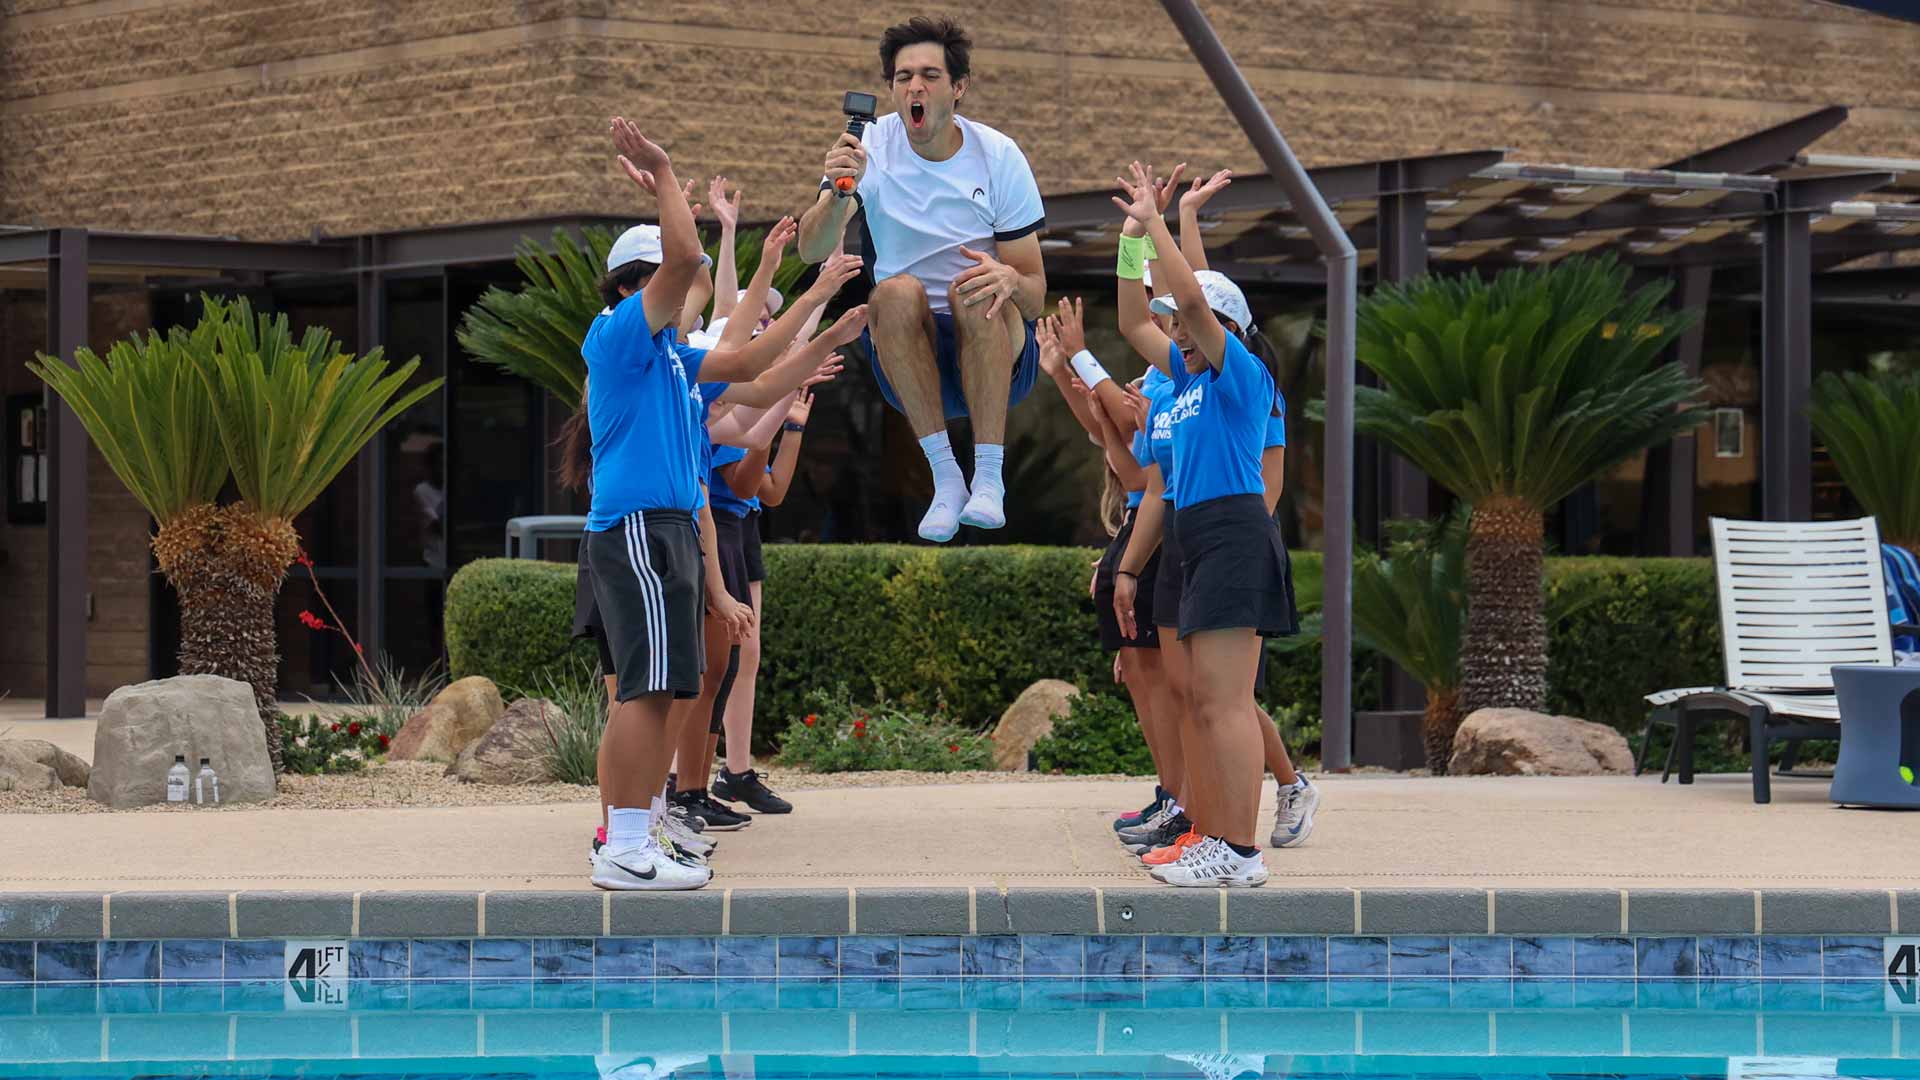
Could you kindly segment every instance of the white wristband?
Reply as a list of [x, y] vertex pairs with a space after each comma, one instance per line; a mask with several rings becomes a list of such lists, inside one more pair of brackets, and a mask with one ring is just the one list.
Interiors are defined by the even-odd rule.
[[1076, 375], [1088, 389], [1092, 389], [1102, 382], [1111, 378], [1093, 354], [1085, 349], [1081, 349], [1071, 358], [1070, 363]]

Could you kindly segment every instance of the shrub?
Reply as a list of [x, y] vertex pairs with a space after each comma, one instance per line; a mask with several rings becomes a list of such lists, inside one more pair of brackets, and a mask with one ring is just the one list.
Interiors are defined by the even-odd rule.
[[969, 731], [940, 711], [931, 715], [912, 711], [884, 700], [872, 706], [856, 706], [844, 683], [831, 692], [818, 690], [808, 697], [809, 712], [793, 722], [784, 738], [781, 763], [826, 772], [905, 770], [943, 772], [991, 769], [993, 765], [989, 738]]
[[400, 725], [377, 713], [363, 715], [347, 714], [332, 718], [291, 716], [276, 712], [272, 717], [280, 735], [285, 772], [307, 775], [348, 773], [362, 770], [367, 763], [385, 752]]
[[504, 558], [477, 560], [459, 570], [448, 585], [444, 618], [449, 674], [454, 680], [478, 674], [490, 678], [507, 694], [517, 698], [546, 679], [564, 678], [569, 671], [597, 663], [592, 642], [571, 640], [577, 566], [566, 563]]
[[549, 710], [546, 755], [549, 775], [558, 782], [591, 786], [598, 783], [598, 755], [607, 720], [608, 700], [603, 676], [597, 663], [590, 666], [557, 664], [558, 671], [543, 671], [533, 687], [514, 689], [515, 696], [539, 698], [552, 702], [561, 715], [555, 719]]
[[1710, 559], [1638, 559], [1587, 557], [1551, 559], [1546, 565], [1549, 598], [1577, 590], [1585, 594], [1569, 615], [1550, 630], [1549, 709], [1606, 724], [1636, 736], [1647, 715], [1644, 694], [1668, 688], [1719, 683], [1724, 677], [1715, 586]]
[[1067, 714], [1057, 719], [1051, 732], [1034, 745], [1035, 764], [1039, 771], [1072, 775], [1122, 774], [1132, 776], [1152, 776], [1156, 770], [1131, 704], [1119, 696], [1084, 691], [1071, 699]]

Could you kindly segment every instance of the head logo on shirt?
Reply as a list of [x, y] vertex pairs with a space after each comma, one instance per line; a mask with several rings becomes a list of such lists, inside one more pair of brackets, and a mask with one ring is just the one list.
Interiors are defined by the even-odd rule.
[[1178, 396], [1166, 411], [1170, 416], [1170, 424], [1179, 424], [1195, 416], [1199, 411], [1204, 397], [1205, 385], [1204, 381], [1196, 381], [1188, 390]]
[[986, 193], [983, 187], [976, 187], [973, 191], [971, 197], [976, 200], [980, 200], [984, 201], [986, 198]]

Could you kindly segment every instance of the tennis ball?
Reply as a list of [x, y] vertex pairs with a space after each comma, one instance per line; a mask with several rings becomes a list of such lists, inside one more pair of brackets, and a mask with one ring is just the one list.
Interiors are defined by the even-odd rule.
[[1915, 774], [1912, 768], [1904, 765], [1899, 770], [1903, 780], [1910, 785], [1914, 783], [1915, 779]]

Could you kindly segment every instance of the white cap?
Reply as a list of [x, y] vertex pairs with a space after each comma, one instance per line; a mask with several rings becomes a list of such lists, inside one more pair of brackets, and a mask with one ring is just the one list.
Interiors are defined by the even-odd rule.
[[[1214, 313], [1237, 324], [1243, 334], [1253, 328], [1251, 312], [1243, 291], [1225, 275], [1212, 270], [1202, 270], [1195, 273], [1209, 307]], [[1157, 296], [1150, 302], [1150, 309], [1160, 314], [1171, 315], [1177, 311], [1177, 304], [1171, 295]]]
[[[664, 260], [660, 229], [657, 225], [643, 224], [631, 227], [621, 234], [610, 250], [607, 261], [607, 269], [611, 271], [632, 262], [642, 261], [658, 265]], [[706, 266], [712, 266], [711, 257], [702, 252], [701, 261]]]
[[[778, 313], [784, 305], [784, 299], [780, 291], [769, 286], [767, 293], [768, 309], [773, 312]], [[739, 291], [736, 297], [736, 304], [745, 298], [746, 290]]]

